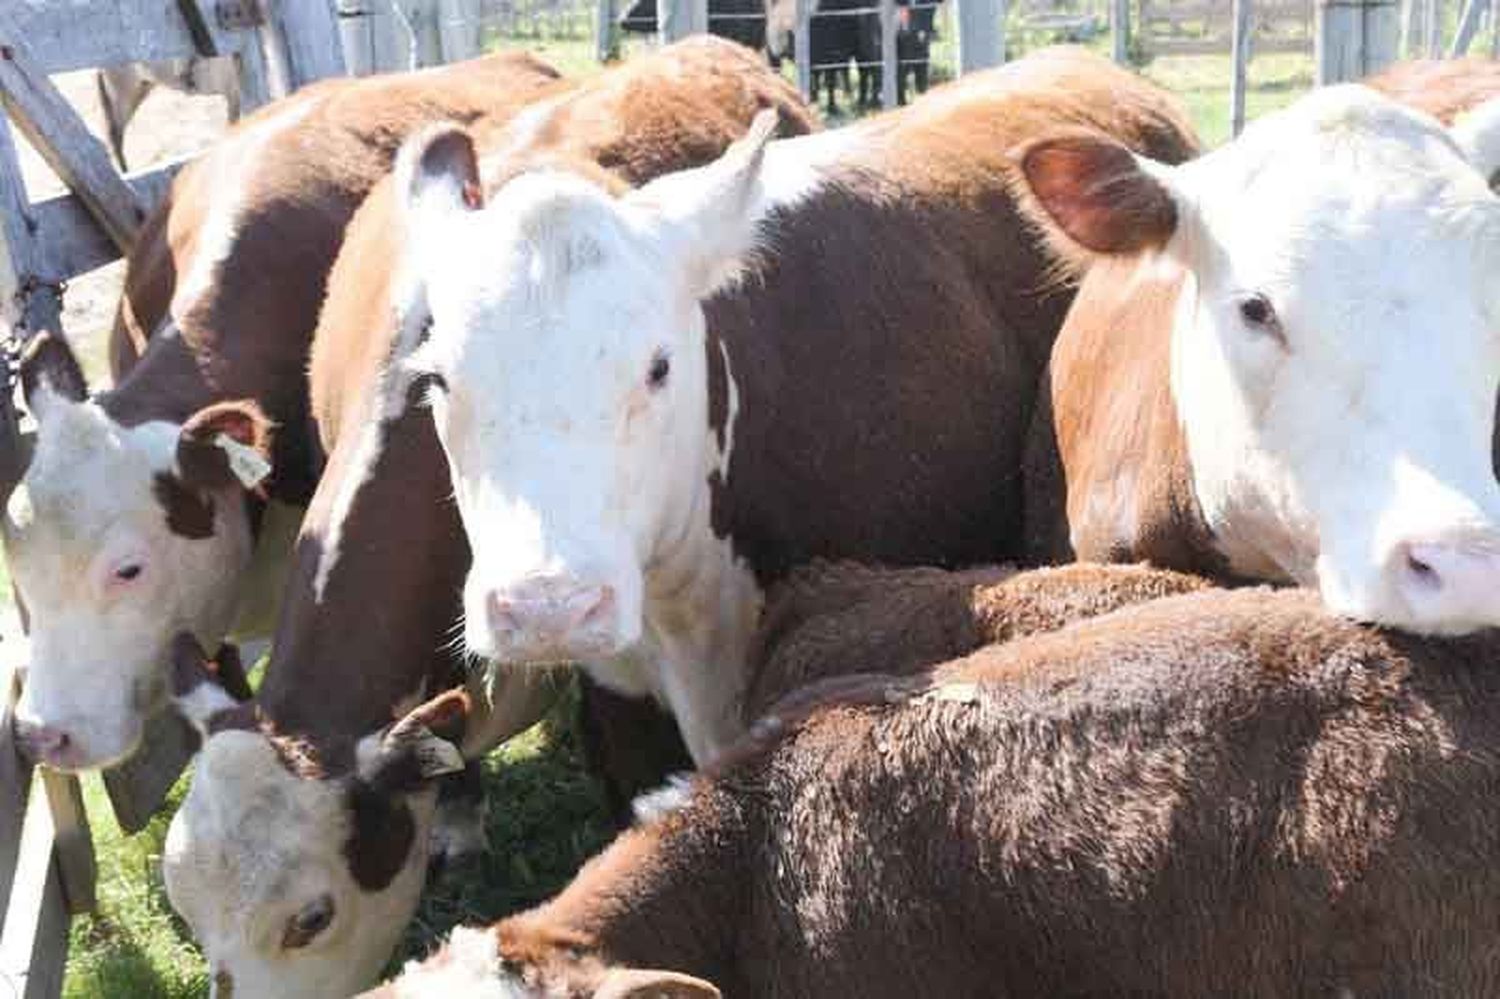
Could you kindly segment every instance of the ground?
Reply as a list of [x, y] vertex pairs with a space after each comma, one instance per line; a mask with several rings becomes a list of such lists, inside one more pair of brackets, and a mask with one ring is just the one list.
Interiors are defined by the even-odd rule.
[[[491, 851], [472, 867], [444, 873], [436, 881], [405, 940], [400, 957], [421, 955], [456, 922], [488, 920], [542, 900], [565, 882], [581, 862], [606, 840], [600, 795], [579, 767], [566, 704], [557, 714], [492, 755], [485, 764], [489, 804], [487, 823]], [[160, 816], [145, 832], [128, 838], [119, 834], [98, 780], [90, 777], [84, 786], [99, 857], [99, 912], [75, 921], [65, 995], [79, 998], [201, 996], [207, 987], [203, 965], [183, 926], [172, 914], [161, 886], [159, 859], [168, 820]], [[127, 155], [140, 168], [197, 151], [225, 127], [222, 101], [158, 92], [148, 99], [128, 136]], [[1228, 58], [1223, 56], [1161, 58], [1145, 68], [1146, 75], [1184, 99], [1206, 141], [1216, 145], [1228, 136]], [[71, 281], [66, 296], [65, 329], [83, 355], [93, 383], [104, 380], [103, 349], [123, 274], [120, 263]], [[1251, 118], [1285, 104], [1312, 85], [1310, 57], [1277, 55], [1253, 61], [1248, 105]], [[534, 40], [499, 41], [503, 46], [530, 48], [568, 73], [594, 72], [591, 40]], [[101, 122], [91, 73], [60, 75], [59, 84], [97, 131]], [[34, 199], [61, 188], [28, 150], [25, 169]], [[951, 31], [935, 52], [938, 60], [952, 63]], [[14, 617], [7, 614], [0, 629], [14, 638]], [[8, 582], [0, 565], [0, 599], [8, 595]]]

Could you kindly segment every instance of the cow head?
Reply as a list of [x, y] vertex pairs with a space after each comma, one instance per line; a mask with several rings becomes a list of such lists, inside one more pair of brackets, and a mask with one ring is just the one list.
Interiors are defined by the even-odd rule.
[[213, 646], [226, 634], [232, 622], [240, 578], [253, 552], [246, 491], [268, 471], [268, 423], [253, 404], [241, 402], [210, 405], [180, 425], [163, 421], [123, 426], [87, 397], [79, 365], [63, 340], [43, 334], [34, 341], [22, 365], [23, 391], [37, 423], [36, 449], [24, 478], [8, 499], [3, 520], [4, 545], [16, 589], [30, 617], [30, 659], [16, 726], [21, 742], [38, 760], [69, 771], [109, 765], [129, 755], [140, 740], [144, 720], [165, 705], [170, 644], [174, 634], [186, 630]]
[[176, 641], [173, 683], [177, 706], [205, 739], [188, 794], [171, 825], [162, 862], [169, 899], [203, 949], [219, 993], [241, 996], [316, 997], [350, 994], [374, 981], [415, 910], [425, 878], [428, 833], [435, 802], [434, 778], [464, 766], [458, 747], [468, 717], [468, 698], [455, 690], [423, 704], [394, 724], [359, 741], [353, 773], [325, 775], [310, 748], [269, 732], [252, 702], [238, 701], [227, 693], [218, 669], [189, 635]]
[[1236, 141], [1191, 163], [1171, 168], [1139, 158], [1109, 140], [1079, 133], [1042, 139], [1019, 153], [1022, 173], [1052, 232], [1096, 254], [1134, 254], [1184, 277], [1170, 332], [1170, 390], [1185, 441], [1193, 493], [1216, 544], [1237, 574], [1316, 585], [1331, 608], [1359, 618], [1432, 633], [1454, 633], [1500, 622], [1500, 497], [1491, 458], [1500, 356], [1500, 204], [1485, 183], [1492, 166], [1473, 160], [1490, 143], [1472, 133], [1448, 134], [1437, 122], [1357, 86], [1330, 87], [1254, 124]]
[[684, 526], [707, 509], [706, 480], [710, 470], [706, 328], [700, 300], [732, 279], [755, 234], [751, 212], [764, 146], [776, 122], [766, 111], [742, 140], [708, 167], [673, 174], [617, 199], [573, 173], [543, 170], [521, 174], [483, 203], [473, 149], [466, 135], [452, 128], [420, 135], [403, 150], [395, 177], [411, 236], [410, 268], [423, 288], [432, 323], [419, 344], [407, 343], [404, 370], [429, 387], [427, 394], [475, 559], [465, 586], [466, 637], [472, 652], [512, 663], [606, 658], [630, 647], [642, 636], [645, 570], [681, 542]]

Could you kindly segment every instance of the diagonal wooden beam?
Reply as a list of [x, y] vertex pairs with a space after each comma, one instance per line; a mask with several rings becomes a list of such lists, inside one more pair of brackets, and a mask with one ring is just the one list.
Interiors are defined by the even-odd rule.
[[0, 100], [16, 124], [59, 177], [74, 191], [122, 253], [127, 252], [146, 212], [146, 206], [115, 169], [102, 142], [92, 135], [34, 58], [8, 15], [0, 12]]

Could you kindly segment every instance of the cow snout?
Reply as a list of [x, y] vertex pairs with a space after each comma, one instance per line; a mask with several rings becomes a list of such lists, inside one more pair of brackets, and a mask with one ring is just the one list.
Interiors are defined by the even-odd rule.
[[1468, 536], [1402, 541], [1396, 545], [1386, 565], [1393, 589], [1405, 605], [1412, 628], [1441, 633], [1456, 633], [1500, 624], [1500, 536]]
[[34, 762], [57, 768], [67, 766], [74, 742], [67, 730], [18, 717], [15, 722], [15, 735], [21, 750]]
[[488, 623], [499, 658], [512, 661], [547, 661], [577, 659], [614, 654], [620, 643], [619, 614], [615, 588], [607, 584], [587, 583], [567, 577], [539, 577], [490, 591], [485, 602]]

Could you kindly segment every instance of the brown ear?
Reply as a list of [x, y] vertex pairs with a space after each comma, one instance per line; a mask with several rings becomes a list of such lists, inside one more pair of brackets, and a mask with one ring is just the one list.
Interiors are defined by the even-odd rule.
[[461, 770], [465, 764], [460, 749], [472, 706], [468, 693], [461, 688], [454, 688], [418, 706], [397, 722], [381, 736], [373, 750], [362, 754], [358, 769], [359, 780], [381, 793], [390, 794], [414, 791], [436, 777]]
[[35, 335], [27, 345], [20, 362], [20, 375], [24, 397], [29, 408], [40, 417], [38, 407], [45, 409], [44, 398], [37, 395], [39, 389], [44, 388], [56, 397], [73, 402], [82, 402], [87, 396], [87, 385], [78, 360], [65, 339], [58, 334], [44, 331]]
[[188, 419], [181, 430], [176, 453], [178, 472], [183, 483], [193, 490], [206, 491], [238, 485], [248, 489], [258, 488], [270, 470], [271, 446], [271, 424], [257, 405], [249, 400], [216, 403], [200, 410]]
[[1018, 155], [1021, 173], [1032, 196], [1057, 227], [1076, 243], [1095, 253], [1124, 254], [1164, 246], [1177, 228], [1178, 209], [1171, 191], [1158, 179], [1145, 171], [1131, 151], [1114, 140], [1091, 132], [1078, 131], [1041, 139], [1022, 148]]
[[593, 994], [595, 999], [720, 999], [721, 991], [710, 982], [685, 974], [663, 970], [616, 968], [605, 972]]

